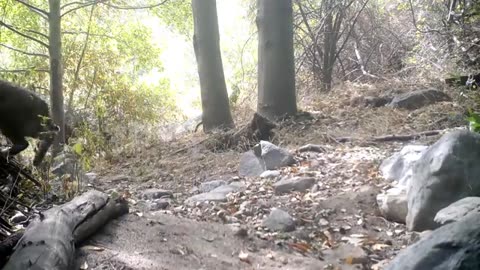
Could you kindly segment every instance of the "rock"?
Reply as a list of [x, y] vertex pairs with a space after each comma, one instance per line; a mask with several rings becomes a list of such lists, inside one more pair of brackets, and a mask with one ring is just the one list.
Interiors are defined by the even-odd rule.
[[82, 180], [85, 178], [84, 173], [80, 165], [77, 161], [76, 157], [73, 154], [63, 153], [54, 158], [51, 172], [57, 176], [61, 176], [64, 175], [69, 174], [73, 176], [77, 176], [84, 177], [80, 180]]
[[173, 198], [173, 192], [168, 190], [158, 189], [148, 189], [144, 191], [143, 190], [141, 197], [142, 199], [147, 200], [153, 200], [163, 198]]
[[149, 204], [149, 209], [150, 211], [154, 211], [163, 210], [169, 207], [170, 205], [170, 200], [168, 199], [158, 199]]
[[280, 209], [276, 208], [272, 208], [272, 209], [268, 217], [267, 216], [263, 222], [263, 226], [266, 227], [272, 231], [274, 231], [289, 232], [295, 230], [295, 220], [286, 212]]
[[276, 170], [266, 170], [268, 171], [264, 171], [260, 176], [260, 178], [265, 178], [269, 179], [278, 177], [281, 174], [280, 171]]
[[312, 187], [315, 183], [315, 178], [311, 177], [294, 177], [292, 178], [284, 178], [281, 180], [273, 184], [274, 189], [276, 194], [289, 193], [287, 192], [296, 191], [304, 192], [308, 189]]
[[105, 182], [114, 183], [124, 182], [129, 181], [130, 178], [128, 176], [124, 175], [116, 175], [109, 177], [105, 179]]
[[408, 201], [407, 196], [406, 187], [401, 186], [397, 186], [388, 190], [384, 193], [377, 195], [377, 202], [380, 211], [384, 217], [388, 220], [400, 223], [405, 223], [408, 210]]
[[209, 192], [216, 188], [227, 184], [227, 182], [223, 180], [214, 180], [212, 181], [201, 183], [198, 189], [201, 193]]
[[467, 197], [453, 203], [439, 211], [436, 215], [434, 219], [435, 222], [442, 225], [457, 221], [467, 215], [473, 212], [480, 212], [480, 197]]
[[[327, 249], [323, 251], [325, 258], [332, 262], [337, 261], [348, 261], [347, 265], [363, 264], [367, 264], [369, 260], [368, 255], [361, 247], [350, 244], [340, 244], [337, 248], [333, 249]], [[343, 268], [337, 268], [340, 269], [345, 269]]]
[[257, 157], [261, 157], [265, 163], [265, 168], [268, 170], [272, 170], [291, 165], [295, 164], [296, 162], [292, 154], [291, 154], [286, 150], [279, 147], [267, 141], [260, 141], [260, 143], [254, 146], [254, 152]]
[[480, 195], [480, 153], [480, 134], [475, 133], [463, 130], [457, 130], [444, 135], [441, 139], [427, 149], [414, 167], [410, 187], [407, 191], [408, 199], [408, 214], [406, 219], [407, 229], [419, 231], [438, 227], [438, 224], [434, 222], [434, 218], [438, 211], [458, 200], [468, 196], [476, 196]]
[[391, 262], [384, 270], [449, 270], [472, 269], [480, 269], [480, 230], [480, 212], [474, 212], [456, 222], [448, 224], [433, 231], [413, 245], [402, 251]]
[[240, 160], [239, 171], [239, 175], [243, 177], [249, 177], [260, 176], [266, 169], [265, 162], [261, 158], [256, 156], [253, 151], [246, 151], [242, 156]]
[[244, 191], [246, 188], [245, 183], [237, 181], [238, 182], [233, 182], [227, 185], [220, 186], [208, 192], [195, 195], [189, 198], [185, 201], [187, 204], [191, 204], [197, 202], [203, 202], [207, 201], [218, 202], [226, 202], [227, 200], [227, 195], [232, 192], [237, 192]]
[[367, 107], [374, 107], [372, 108], [382, 107], [386, 105], [391, 102], [393, 98], [388, 96], [381, 96], [377, 97], [373, 96], [366, 96], [364, 99], [364, 106]]
[[388, 96], [378, 96], [380, 97], [372, 96], [359, 96], [352, 98], [350, 101], [350, 106], [355, 107], [371, 107], [375, 108], [384, 106], [391, 102], [393, 98]]
[[248, 237], [248, 229], [246, 226], [238, 224], [228, 224], [227, 227], [228, 225], [231, 229], [234, 235], [238, 237], [243, 238]]
[[186, 204], [191, 204], [197, 202], [204, 202], [208, 201], [213, 202], [226, 202], [227, 200], [227, 194], [221, 193], [217, 193], [210, 192], [206, 193], [203, 193], [195, 195], [191, 197], [186, 200]]
[[408, 187], [411, 178], [412, 172], [413, 167], [416, 162], [426, 150], [429, 146], [419, 145], [407, 145], [401, 149], [401, 150], [390, 157], [384, 160], [380, 166], [380, 170], [384, 178], [391, 181], [398, 181], [399, 185]]
[[389, 107], [400, 108], [411, 110], [413, 110], [432, 104], [443, 101], [451, 101], [451, 99], [446, 93], [433, 89], [427, 89], [423, 90], [419, 90], [413, 91], [395, 96], [392, 101], [388, 105]]
[[86, 179], [91, 183], [96, 181], [98, 177], [98, 175], [97, 174], [92, 172], [87, 172], [89, 173], [85, 173]]
[[298, 147], [298, 152], [314, 152], [321, 153], [326, 152], [326, 149], [320, 145], [310, 144], [308, 144], [303, 146], [299, 148]]
[[223, 193], [227, 194], [231, 192], [238, 192], [243, 191], [247, 188], [246, 187], [244, 182], [236, 181], [227, 185], [219, 186], [210, 192]]

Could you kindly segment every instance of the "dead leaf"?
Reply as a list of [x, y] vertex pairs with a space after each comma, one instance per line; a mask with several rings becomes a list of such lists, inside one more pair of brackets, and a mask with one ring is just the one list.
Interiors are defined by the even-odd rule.
[[312, 246], [306, 243], [290, 243], [289, 246], [297, 251], [301, 252], [302, 253], [307, 253], [311, 251], [312, 250]]
[[81, 270], [85, 270], [89, 269], [89, 265], [88, 264], [85, 260], [80, 266], [79, 269]]
[[249, 264], [251, 264], [250, 257], [249, 259], [249, 254], [245, 252], [241, 251], [240, 250], [239, 256], [238, 256], [240, 260], [240, 261], [245, 262]]

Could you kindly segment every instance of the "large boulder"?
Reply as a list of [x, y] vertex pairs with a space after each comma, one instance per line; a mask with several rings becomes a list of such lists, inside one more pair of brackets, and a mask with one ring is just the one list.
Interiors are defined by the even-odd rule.
[[473, 212], [480, 212], [480, 197], [466, 197], [449, 205], [448, 207], [444, 208], [437, 213], [434, 219], [435, 222], [441, 225], [443, 225], [457, 221], [464, 217]]
[[435, 230], [425, 237], [421, 239], [416, 243], [401, 252], [384, 270], [453, 270], [480, 269], [480, 213], [476, 211], [456, 222], [448, 224]]
[[412, 176], [413, 166], [421, 156], [426, 150], [429, 146], [421, 145], [407, 145], [401, 149], [401, 150], [390, 157], [384, 160], [380, 166], [380, 170], [384, 178], [391, 181], [398, 181], [398, 184], [405, 187], [409, 185], [410, 180]]
[[447, 134], [426, 150], [414, 167], [410, 187], [407, 192], [408, 196], [408, 214], [406, 220], [408, 230], [418, 231], [432, 229], [438, 227], [438, 224], [434, 222], [434, 218], [438, 211], [444, 208], [454, 202], [469, 196], [476, 196], [480, 194], [480, 134], [463, 130], [461, 131], [454, 131]]
[[433, 89], [425, 89], [423, 90], [417, 90], [395, 96], [392, 101], [387, 105], [390, 107], [401, 108], [409, 110], [413, 110], [432, 104], [443, 101], [451, 101], [451, 99], [446, 93]]
[[380, 166], [380, 170], [384, 178], [391, 181], [396, 181], [397, 183], [393, 188], [389, 189], [382, 193], [377, 195], [377, 203], [383, 216], [389, 220], [401, 223], [405, 223], [408, 207], [407, 190], [411, 180], [414, 166], [417, 161], [429, 146], [422, 145], [407, 145], [398, 152], [383, 161]]
[[408, 211], [408, 200], [407, 195], [406, 188], [402, 186], [398, 186], [385, 191], [384, 193], [378, 194], [376, 198], [379, 209], [383, 216], [388, 220], [400, 223], [405, 223], [406, 218]]

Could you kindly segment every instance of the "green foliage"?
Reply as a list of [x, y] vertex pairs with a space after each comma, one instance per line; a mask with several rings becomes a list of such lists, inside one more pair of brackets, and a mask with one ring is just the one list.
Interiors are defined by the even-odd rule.
[[168, 0], [165, 4], [158, 8], [152, 11], [159, 18], [167, 25], [171, 27], [176, 31], [181, 34], [186, 36], [187, 38], [191, 38], [193, 34], [193, 17], [192, 13], [191, 0]]
[[[160, 57], [162, 49], [153, 37], [151, 25], [143, 17], [152, 14], [157, 15], [180, 32], [190, 32], [192, 27], [189, 1], [174, 0], [151, 10], [130, 10], [114, 9], [105, 5], [88, 6], [77, 10], [62, 17], [62, 52], [64, 72], [63, 85], [65, 102], [67, 113], [77, 112], [83, 120], [75, 126], [76, 136], [70, 143], [71, 152], [79, 156], [85, 168], [89, 168], [93, 160], [99, 153], [109, 151], [105, 135], [113, 130], [127, 134], [132, 123], [150, 124], [175, 118], [177, 110], [169, 80], [161, 74], [163, 69]], [[4, 27], [0, 27], [0, 43], [17, 50], [13, 50], [0, 46], [0, 69], [18, 71], [1, 73], [1, 79], [13, 81], [23, 86], [36, 89], [44, 96], [48, 98], [49, 68], [48, 49], [36, 42], [8, 30]], [[1, 21], [38, 40], [47, 43], [48, 25], [47, 21], [23, 5], [13, 0], [0, 0]], [[29, 3], [48, 11], [48, 2], [41, 0], [30, 0]], [[121, 4], [131, 6], [136, 4], [125, 1]], [[64, 0], [62, 4], [76, 2]]]
[[480, 115], [476, 113], [471, 110], [469, 110], [467, 119], [469, 123], [469, 130], [475, 132], [480, 132]]

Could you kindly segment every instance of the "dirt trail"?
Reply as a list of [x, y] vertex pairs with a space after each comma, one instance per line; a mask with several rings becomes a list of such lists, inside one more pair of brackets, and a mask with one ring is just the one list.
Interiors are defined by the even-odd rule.
[[[76, 269], [87, 266], [91, 269], [152, 269], [173, 270], [210, 269], [291, 269], [307, 270], [320, 269], [326, 264], [315, 259], [269, 247], [267, 242], [256, 239], [244, 239], [234, 235], [233, 231], [229, 226], [220, 224], [201, 222], [175, 217], [171, 215], [150, 213], [142, 217], [130, 214], [112, 222], [86, 243], [77, 253]], [[248, 253], [248, 258], [244, 262], [239, 259], [240, 252]]]

